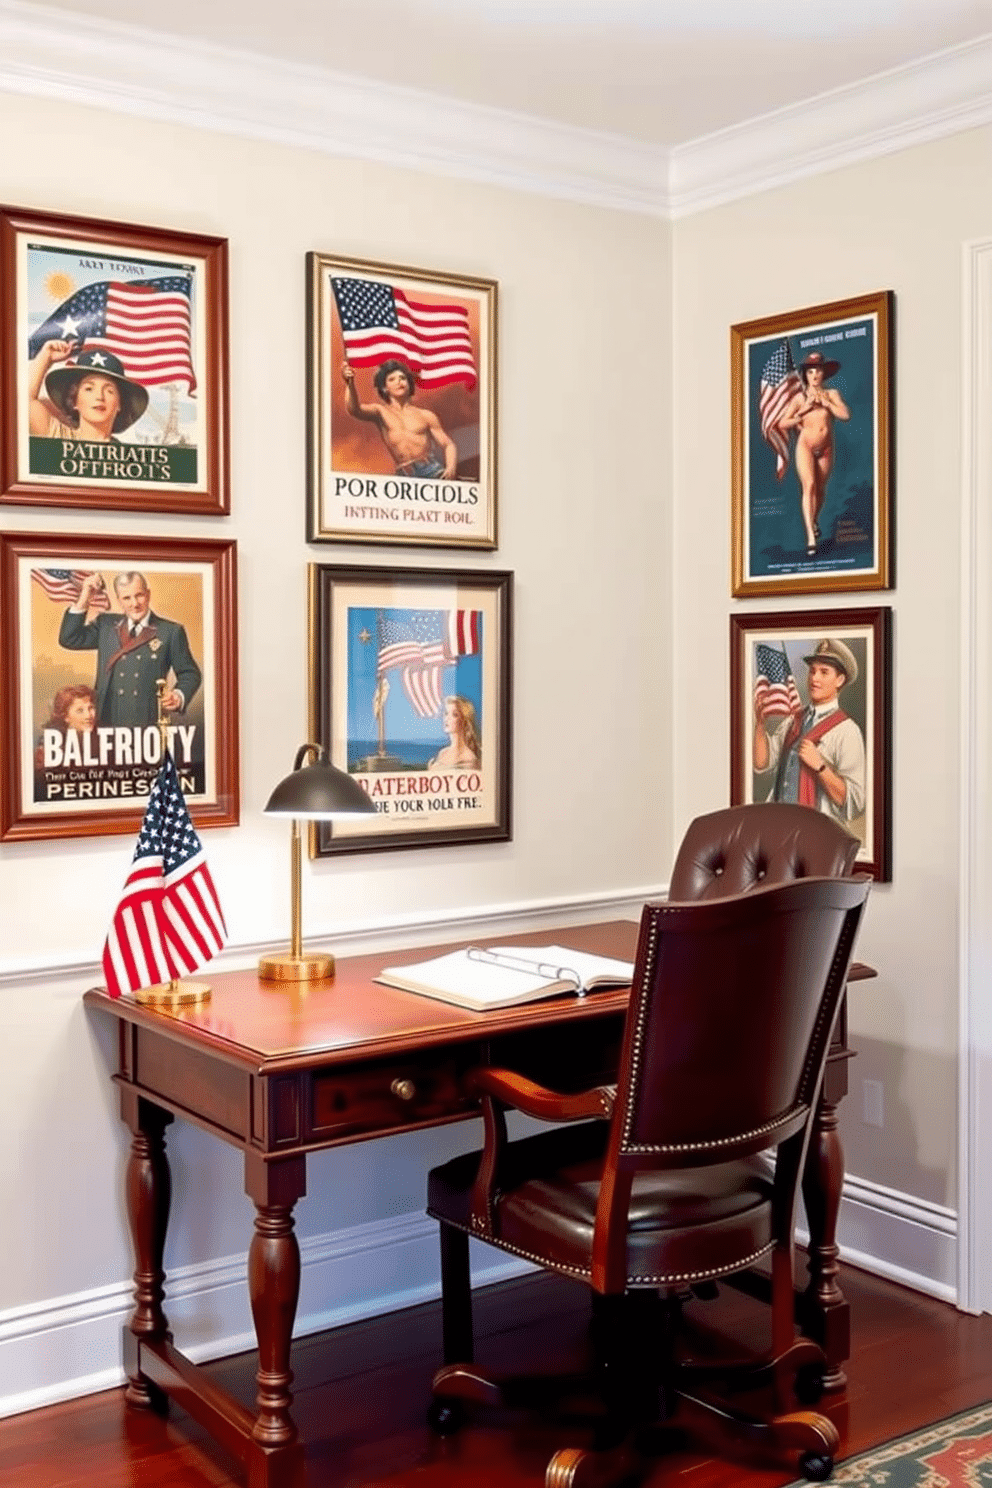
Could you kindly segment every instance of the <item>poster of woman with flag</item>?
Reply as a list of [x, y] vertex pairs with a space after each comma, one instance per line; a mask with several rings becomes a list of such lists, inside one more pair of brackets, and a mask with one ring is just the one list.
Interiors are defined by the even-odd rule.
[[482, 840], [506, 840], [509, 836], [509, 672], [512, 575], [505, 573], [310, 566], [313, 671], [311, 737], [325, 745], [334, 764], [355, 776], [375, 805], [376, 815], [316, 825], [310, 846], [313, 854]]
[[0, 212], [0, 264], [6, 333], [2, 365], [2, 499], [28, 504], [219, 514], [229, 511], [226, 460], [226, 241], [5, 209]]
[[495, 282], [309, 253], [307, 260], [308, 312], [308, 530], [310, 541], [352, 541], [488, 548], [496, 547]]
[[731, 326], [733, 594], [739, 596], [889, 588], [892, 293], [884, 292]]

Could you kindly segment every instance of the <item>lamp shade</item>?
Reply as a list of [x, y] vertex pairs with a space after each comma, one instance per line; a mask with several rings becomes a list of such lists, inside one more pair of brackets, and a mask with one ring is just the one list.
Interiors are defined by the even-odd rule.
[[[351, 776], [331, 764], [322, 746], [308, 742], [297, 753], [293, 771], [276, 785], [264, 809], [265, 813], [303, 819], [325, 820], [340, 816], [374, 813], [375, 807], [367, 794]], [[304, 765], [304, 760], [310, 752], [317, 757]]]

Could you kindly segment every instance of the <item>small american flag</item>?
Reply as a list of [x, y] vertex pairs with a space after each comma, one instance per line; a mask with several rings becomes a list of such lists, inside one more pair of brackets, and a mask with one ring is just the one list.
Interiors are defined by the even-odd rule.
[[189, 975], [223, 949], [227, 935], [224, 919], [202, 848], [185, 803], [171, 754], [167, 750], [150, 794], [129, 873], [103, 951], [103, 971], [110, 997]]
[[[90, 576], [92, 571], [75, 569], [57, 568], [31, 569], [31, 578], [39, 584], [49, 599], [59, 603], [75, 604], [80, 596], [83, 580]], [[105, 587], [90, 596], [90, 607], [100, 610], [109, 610], [111, 604]]]
[[191, 395], [197, 386], [191, 353], [191, 274], [182, 274], [126, 282], [102, 281], [85, 286], [64, 302], [30, 337], [28, 355], [32, 359], [46, 342], [56, 339], [77, 343], [75, 350], [103, 348], [119, 358], [127, 376], [145, 387], [183, 381]]
[[348, 358], [357, 367], [374, 366], [393, 356], [409, 364], [421, 386], [428, 389], [462, 381], [471, 390], [476, 386], [477, 374], [465, 305], [431, 305], [409, 299], [403, 290], [377, 281], [334, 277], [332, 282]]
[[789, 716], [802, 711], [802, 702], [784, 649], [778, 650], [759, 642], [755, 649], [755, 668], [754, 699], [756, 709], [761, 717], [780, 717]]
[[430, 610], [387, 614], [380, 611], [378, 616], [379, 642], [376, 673], [380, 678], [391, 669], [401, 667], [404, 690], [419, 717], [436, 717], [443, 712], [443, 668], [460, 656], [478, 654], [481, 644], [482, 612], [470, 610]]
[[802, 381], [795, 368], [788, 339], [783, 339], [780, 345], [767, 362], [761, 374], [759, 394], [759, 408], [762, 436], [776, 454], [776, 477], [781, 480], [787, 467], [789, 447], [789, 434], [778, 426], [791, 399], [802, 387]]

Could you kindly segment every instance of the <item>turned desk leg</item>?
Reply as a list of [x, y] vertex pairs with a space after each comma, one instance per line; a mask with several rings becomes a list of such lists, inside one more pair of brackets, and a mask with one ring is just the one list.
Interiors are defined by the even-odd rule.
[[843, 1390], [847, 1382], [842, 1365], [850, 1355], [850, 1307], [839, 1286], [839, 1247], [835, 1244], [844, 1173], [843, 1153], [838, 1131], [838, 1105], [822, 1096], [815, 1117], [809, 1152], [803, 1177], [803, 1192], [810, 1232], [808, 1259], [809, 1281], [804, 1298], [805, 1329], [825, 1350], [829, 1367], [824, 1380], [825, 1391], [836, 1392]]
[[275, 1488], [298, 1481], [302, 1468], [302, 1455], [292, 1414], [290, 1352], [300, 1284], [300, 1251], [294, 1230], [293, 1207], [306, 1191], [305, 1157], [267, 1163], [251, 1152], [245, 1159], [245, 1186], [256, 1207], [255, 1227], [248, 1258], [248, 1285], [258, 1347], [256, 1418], [251, 1434], [254, 1448], [248, 1462], [250, 1488]]
[[143, 1340], [169, 1338], [168, 1324], [162, 1305], [165, 1295], [163, 1257], [171, 1200], [171, 1176], [165, 1146], [165, 1129], [173, 1120], [172, 1114], [137, 1096], [132, 1090], [121, 1090], [121, 1117], [133, 1133], [126, 1173], [126, 1206], [134, 1256], [135, 1310], [124, 1332], [124, 1365], [128, 1380], [124, 1399], [133, 1407], [164, 1409], [165, 1395], [140, 1373], [140, 1345]]

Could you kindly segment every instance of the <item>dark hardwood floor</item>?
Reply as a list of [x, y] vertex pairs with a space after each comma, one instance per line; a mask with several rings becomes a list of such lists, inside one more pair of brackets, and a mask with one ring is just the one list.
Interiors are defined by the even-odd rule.
[[[305, 1444], [310, 1488], [540, 1488], [546, 1458], [564, 1439], [528, 1415], [476, 1421], [455, 1438], [437, 1441], [424, 1425], [430, 1378], [440, 1359], [440, 1307], [430, 1304], [301, 1340], [294, 1346], [295, 1412]], [[992, 1397], [992, 1317], [965, 1317], [950, 1306], [845, 1267], [841, 1282], [852, 1303], [855, 1342], [846, 1397], [828, 1407], [843, 1434], [842, 1457]], [[206, 1488], [246, 1482], [237, 1465], [183, 1412], [173, 1407], [168, 1419], [125, 1409], [119, 1390], [0, 1421], [0, 1484], [25, 1488]], [[556, 1278], [531, 1276], [477, 1293], [478, 1359], [535, 1370], [564, 1368], [587, 1348], [588, 1298], [582, 1287]], [[797, 1476], [787, 1465], [750, 1468], [738, 1457], [718, 1455], [712, 1429], [707, 1439], [688, 1439], [657, 1460], [647, 1483], [699, 1488], [775, 1488]], [[691, 1303], [691, 1316], [741, 1338], [766, 1336], [767, 1310], [724, 1289], [716, 1303]], [[217, 1378], [249, 1402], [254, 1395], [253, 1359], [240, 1356], [210, 1366]]]

